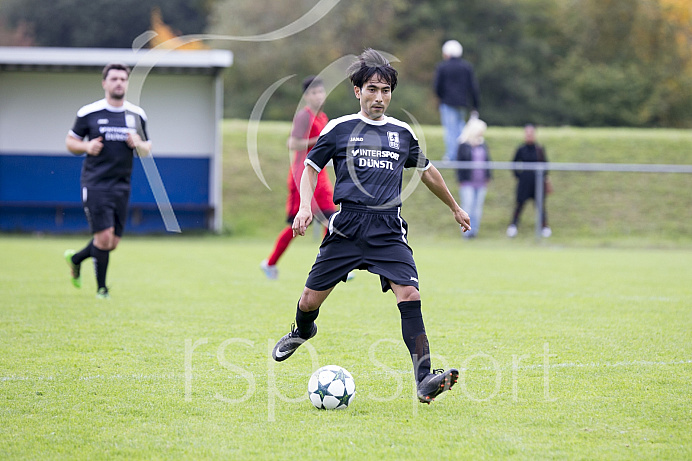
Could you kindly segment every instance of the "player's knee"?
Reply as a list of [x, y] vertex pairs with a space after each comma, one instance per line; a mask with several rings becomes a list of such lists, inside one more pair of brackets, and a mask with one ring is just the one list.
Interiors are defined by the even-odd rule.
[[113, 232], [107, 229], [98, 233], [94, 235], [94, 244], [98, 249], [106, 251], [110, 251], [114, 250], [118, 243], [119, 238], [115, 236]]
[[311, 290], [306, 287], [303, 292], [301, 296], [300, 300], [298, 304], [299, 309], [304, 312], [310, 312], [315, 310], [319, 308], [323, 302], [326, 296], [323, 292], [318, 292]]
[[315, 310], [320, 307], [320, 304], [317, 304], [314, 299], [305, 296], [301, 296], [301, 298], [299, 302], [299, 309], [304, 312], [310, 312]]
[[102, 236], [101, 238], [94, 238], [94, 246], [100, 250], [106, 251], [110, 251], [111, 247], [110, 249], [111, 244], [109, 240]]
[[397, 303], [403, 302], [414, 301], [418, 301], [421, 299], [419, 290], [412, 286], [401, 286], [400, 290], [397, 290], [395, 294], [397, 298]]

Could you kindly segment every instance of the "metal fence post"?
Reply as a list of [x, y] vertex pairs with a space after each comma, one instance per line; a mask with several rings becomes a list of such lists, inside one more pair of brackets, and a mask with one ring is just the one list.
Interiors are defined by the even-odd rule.
[[544, 168], [536, 168], [535, 187], [535, 199], [534, 201], [536, 210], [535, 227], [535, 236], [537, 241], [540, 241], [542, 237], [543, 217], [543, 209], [545, 172]]

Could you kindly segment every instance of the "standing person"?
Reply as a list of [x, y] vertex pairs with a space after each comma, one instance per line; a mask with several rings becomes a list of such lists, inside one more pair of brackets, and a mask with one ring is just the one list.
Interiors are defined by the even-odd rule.
[[293, 223], [293, 232], [303, 236], [312, 219], [311, 202], [319, 172], [332, 160], [336, 176], [334, 200], [341, 209], [330, 218], [328, 234], [324, 238], [298, 303], [295, 320], [290, 332], [279, 340], [273, 349], [272, 356], [277, 361], [286, 360], [306, 341], [316, 335], [317, 327], [315, 323], [320, 307], [337, 284], [346, 280], [348, 272], [357, 268], [379, 274], [383, 293], [391, 289], [395, 296], [401, 319], [403, 338], [413, 362], [418, 397], [421, 402], [430, 403], [436, 396], [450, 388], [458, 379], [458, 369], [431, 371], [429, 346], [422, 316], [417, 272], [412, 252], [407, 242], [407, 224], [400, 215], [403, 168], [418, 168], [422, 182], [450, 209], [455, 220], [466, 230], [470, 230], [468, 215], [455, 201], [439, 172], [424, 155], [412, 130], [406, 123], [385, 115], [393, 91], [397, 85], [397, 72], [381, 54], [368, 48], [348, 67], [347, 74], [354, 87], [355, 96], [360, 102], [360, 112], [343, 116], [329, 123], [308, 156], [300, 185], [301, 205]]
[[[287, 179], [288, 193], [286, 207], [288, 225], [282, 230], [269, 257], [260, 263], [260, 267], [268, 278], [273, 280], [278, 278], [277, 262], [288, 247], [294, 236], [291, 225], [298, 211], [300, 203], [300, 194], [298, 186], [304, 169], [304, 162], [308, 153], [316, 143], [320, 133], [328, 121], [328, 117], [321, 109], [326, 99], [326, 93], [323, 82], [319, 77], [309, 76], [302, 82], [303, 97], [307, 105], [295, 115], [290, 136], [287, 143], [290, 150], [295, 151], [294, 158]], [[333, 188], [326, 171], [322, 171], [318, 176], [312, 207], [327, 219], [336, 211], [333, 201]]]
[[461, 58], [463, 51], [462, 45], [457, 40], [448, 40], [442, 47], [443, 60], [436, 68], [434, 79], [434, 91], [438, 98], [440, 117], [444, 132], [445, 150], [444, 160], [452, 160], [456, 157], [457, 140], [465, 125], [469, 109], [471, 109], [471, 116], [477, 116], [480, 104], [480, 93], [472, 65], [467, 61]]
[[146, 127], [147, 118], [143, 109], [125, 100], [131, 70], [123, 64], [112, 63], [105, 66], [102, 72], [102, 84], [105, 94], [105, 98], [80, 108], [73, 126], [66, 138], [67, 150], [76, 155], [86, 154], [81, 173], [81, 188], [83, 205], [93, 238], [81, 251], [66, 250], [64, 256], [71, 271], [72, 284], [77, 288], [81, 287], [81, 263], [89, 257], [93, 257], [97, 284], [97, 298], [109, 299], [106, 277], [110, 252], [116, 248], [123, 234], [131, 188], [130, 184], [134, 155], [146, 156], [151, 152], [151, 142], [147, 140]]
[[[466, 238], [472, 238], [478, 236], [488, 184], [492, 177], [491, 169], [475, 168], [473, 169], [457, 169], [457, 176], [461, 204], [463, 209], [468, 210], [472, 232], [461, 233]], [[491, 161], [489, 150], [484, 138], [487, 124], [478, 118], [472, 118], [467, 123], [459, 139], [459, 145], [457, 153], [457, 160], [468, 162], [487, 162]]]
[[[508, 237], [512, 238], [516, 236], [518, 232], [517, 226], [525, 203], [529, 199], [535, 199], [536, 176], [537, 172], [533, 170], [521, 170], [515, 169], [513, 172], [518, 181], [516, 191], [516, 202], [511, 224], [508, 227], [506, 233]], [[523, 144], [517, 148], [513, 162], [548, 162], [544, 147], [536, 143], [536, 127], [532, 124], [527, 124], [524, 128], [525, 139]], [[546, 201], [546, 193], [545, 192], [543, 198], [542, 217], [542, 236], [547, 238], [551, 236], [552, 232], [548, 225], [547, 216], [545, 205]], [[550, 191], [549, 179], [545, 175], [544, 192]], [[547, 170], [543, 173], [547, 175]]]

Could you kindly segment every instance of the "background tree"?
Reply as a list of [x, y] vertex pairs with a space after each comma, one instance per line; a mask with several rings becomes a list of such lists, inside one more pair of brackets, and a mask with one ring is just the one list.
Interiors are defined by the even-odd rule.
[[43, 0], [5, 0], [0, 7], [0, 14], [6, 18], [7, 25], [12, 28], [20, 27], [23, 23], [36, 46], [76, 47], [131, 48], [133, 39], [150, 28], [151, 10], [156, 6], [160, 7], [165, 21], [183, 34], [200, 33], [206, 29], [207, 17], [212, 2], [208, 0], [123, 0], [116, 1], [100, 0], [58, 0], [50, 2]]
[[[405, 1], [389, 1], [377, 6], [377, 14], [372, 14], [372, 5], [364, 0], [351, 0], [347, 2], [341, 2], [320, 21], [295, 35], [276, 41], [245, 42], [241, 41], [218, 42], [214, 45], [231, 48], [234, 53], [234, 64], [226, 79], [226, 95], [231, 104], [226, 106], [225, 116], [247, 118], [261, 93], [279, 79], [291, 75], [296, 75], [276, 91], [264, 113], [265, 118], [291, 119], [301, 94], [300, 83], [305, 76], [318, 73], [331, 63], [345, 55], [360, 53], [366, 46], [392, 52], [390, 35], [387, 31], [399, 8]], [[298, 0], [291, 2], [275, 2], [271, 0], [234, 0], [217, 3], [210, 31], [216, 34], [232, 36], [246, 36], [268, 33], [283, 27], [302, 17], [316, 4], [315, 0]], [[330, 115], [353, 112], [352, 89], [345, 83], [329, 96], [326, 109]], [[265, 11], [273, 11], [270, 16]]]
[[[276, 91], [263, 114], [265, 119], [291, 120], [300, 96], [300, 82], [305, 75], [317, 73], [342, 56], [359, 53], [368, 46], [391, 53], [402, 61], [396, 64], [402, 81], [389, 112], [405, 119], [404, 108], [422, 123], [440, 123], [431, 85], [436, 64], [441, 60], [441, 44], [448, 39], [458, 39], [464, 47], [464, 57], [474, 65], [481, 89], [481, 116], [492, 125], [519, 125], [529, 121], [546, 125], [692, 127], [692, 8], [692, 0], [464, 0], [381, 0], [376, 3], [364, 0], [341, 1], [315, 24], [287, 38], [273, 41], [245, 41], [219, 40], [209, 45], [234, 51], [234, 65], [226, 74], [226, 117], [248, 118], [261, 93], [282, 77], [296, 75]], [[122, 0], [116, 3], [100, 0], [60, 0], [50, 3], [40, 0], [0, 0], [0, 45], [130, 47], [133, 39], [150, 28], [150, 10], [160, 5], [164, 21], [182, 34], [209, 32], [229, 36], [248, 36], [272, 32], [304, 16], [319, 0], [294, 0], [288, 3], [263, 0]], [[333, 116], [354, 111], [353, 95], [349, 84], [343, 83], [330, 96], [324, 109]]]
[[[689, 37], [690, 28], [689, 13], [686, 22], [678, 20], [678, 14], [665, 5], [671, 0], [586, 0], [578, 2], [580, 14], [574, 15], [571, 7], [564, 7], [560, 16], [566, 32], [574, 41], [565, 58], [558, 62], [553, 74], [561, 89], [560, 96], [573, 111], [572, 124], [598, 126], [606, 125], [647, 126], [689, 126], [691, 121], [689, 110], [692, 94], [689, 47], [689, 39], [686, 47], [679, 44], [680, 37]], [[686, 0], [688, 13], [692, 6], [692, 2]]]

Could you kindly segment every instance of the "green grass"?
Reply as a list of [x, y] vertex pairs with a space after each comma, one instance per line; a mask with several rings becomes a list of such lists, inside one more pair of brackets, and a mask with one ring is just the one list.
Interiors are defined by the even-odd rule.
[[[548, 212], [554, 242], [565, 245], [663, 247], [692, 247], [692, 174], [609, 173], [605, 172], [551, 172], [555, 193], [548, 197]], [[262, 122], [257, 140], [259, 166], [271, 190], [262, 185], [254, 171], [247, 152], [247, 121], [225, 120], [224, 125], [224, 222], [226, 231], [232, 235], [274, 238], [285, 222], [286, 177], [290, 161], [286, 143], [291, 124], [280, 122]], [[692, 131], [655, 129], [609, 129], [547, 128], [538, 130], [539, 141], [545, 145], [549, 160], [558, 162], [689, 164], [692, 150]], [[456, 237], [457, 231], [446, 208], [424, 187], [417, 187], [404, 203], [403, 214], [413, 231], [448, 239]], [[487, 195], [481, 234], [481, 239], [501, 239], [510, 220], [514, 204], [515, 181], [509, 171], [496, 171]], [[522, 128], [490, 127], [486, 136], [493, 160], [510, 161], [523, 138]], [[419, 137], [431, 159], [441, 159], [443, 150], [442, 133], [440, 126], [423, 126]], [[533, 240], [534, 213], [533, 203], [528, 203], [522, 217], [519, 239]], [[453, 171], [443, 170], [448, 186], [458, 196]], [[410, 172], [405, 178], [405, 185], [409, 184]]]
[[[459, 384], [428, 407], [415, 401], [410, 360], [400, 337], [399, 317], [392, 294], [380, 294], [377, 277], [360, 271], [354, 281], [338, 286], [325, 305], [318, 320], [320, 333], [288, 361], [277, 365], [269, 357], [270, 346], [288, 330], [304, 280], [315, 255], [317, 242], [310, 238], [296, 240], [280, 263], [280, 281], [267, 282], [257, 266], [270, 250], [271, 240], [209, 237], [126, 238], [112, 255], [109, 276], [112, 300], [97, 300], [91, 265], [85, 265], [82, 290], [70, 286], [62, 250], [83, 245], [86, 238], [1, 237], [0, 242], [0, 400], [0, 459], [273, 459], [289, 456], [304, 459], [420, 459], [430, 456], [453, 459], [684, 459], [692, 458], [692, 404], [690, 400], [692, 325], [692, 253], [685, 249], [568, 248], [558, 245], [535, 246], [529, 241], [479, 240], [470, 245], [457, 239], [442, 242], [413, 233], [412, 242], [420, 272], [424, 314], [435, 365], [463, 367]], [[308, 378], [316, 366], [332, 363], [348, 368], [357, 382], [356, 400], [346, 411], [316, 411], [305, 397]]]

